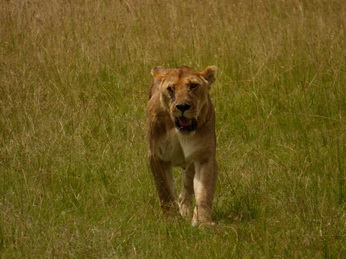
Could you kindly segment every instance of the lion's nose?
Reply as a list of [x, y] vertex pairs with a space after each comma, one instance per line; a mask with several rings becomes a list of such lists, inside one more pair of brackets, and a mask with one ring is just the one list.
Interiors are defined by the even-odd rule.
[[190, 109], [191, 107], [191, 105], [187, 104], [180, 104], [176, 105], [176, 108], [183, 112]]

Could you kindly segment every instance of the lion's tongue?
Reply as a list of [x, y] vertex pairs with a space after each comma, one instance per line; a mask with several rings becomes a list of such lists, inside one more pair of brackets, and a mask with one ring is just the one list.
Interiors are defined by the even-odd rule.
[[190, 126], [191, 124], [191, 120], [187, 118], [180, 116], [182, 117], [178, 117], [179, 122], [181, 126]]

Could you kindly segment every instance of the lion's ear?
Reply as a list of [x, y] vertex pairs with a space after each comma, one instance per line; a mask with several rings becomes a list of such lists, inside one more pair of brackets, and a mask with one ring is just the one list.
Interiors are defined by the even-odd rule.
[[207, 67], [200, 73], [202, 77], [206, 79], [209, 83], [210, 86], [216, 79], [216, 73], [217, 67], [215, 66], [209, 66]]
[[162, 79], [162, 76], [163, 78], [168, 70], [169, 69], [166, 69], [160, 66], [152, 68], [151, 73], [151, 74], [155, 79], [160, 80]]

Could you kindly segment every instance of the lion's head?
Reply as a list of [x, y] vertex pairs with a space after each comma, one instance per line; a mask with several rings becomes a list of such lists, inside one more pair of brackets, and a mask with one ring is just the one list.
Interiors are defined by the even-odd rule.
[[160, 92], [160, 100], [162, 105], [169, 113], [177, 129], [182, 132], [192, 132], [196, 130], [198, 125], [198, 119], [203, 108], [208, 102], [210, 85], [215, 81], [216, 66], [209, 66], [201, 72], [198, 72], [188, 67], [184, 66], [179, 68], [167, 69], [160, 67], [154, 67], [151, 72], [158, 87]]

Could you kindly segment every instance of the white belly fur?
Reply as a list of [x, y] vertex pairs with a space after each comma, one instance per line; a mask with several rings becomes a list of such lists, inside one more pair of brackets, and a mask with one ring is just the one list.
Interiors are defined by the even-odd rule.
[[194, 134], [188, 135], [181, 134], [177, 129], [172, 129], [172, 131], [167, 134], [165, 139], [161, 140], [158, 146], [157, 153], [162, 160], [172, 162], [173, 166], [182, 166], [186, 165], [186, 163], [190, 162], [192, 156], [195, 152], [201, 148], [202, 143], [198, 143], [195, 139], [193, 135]]

